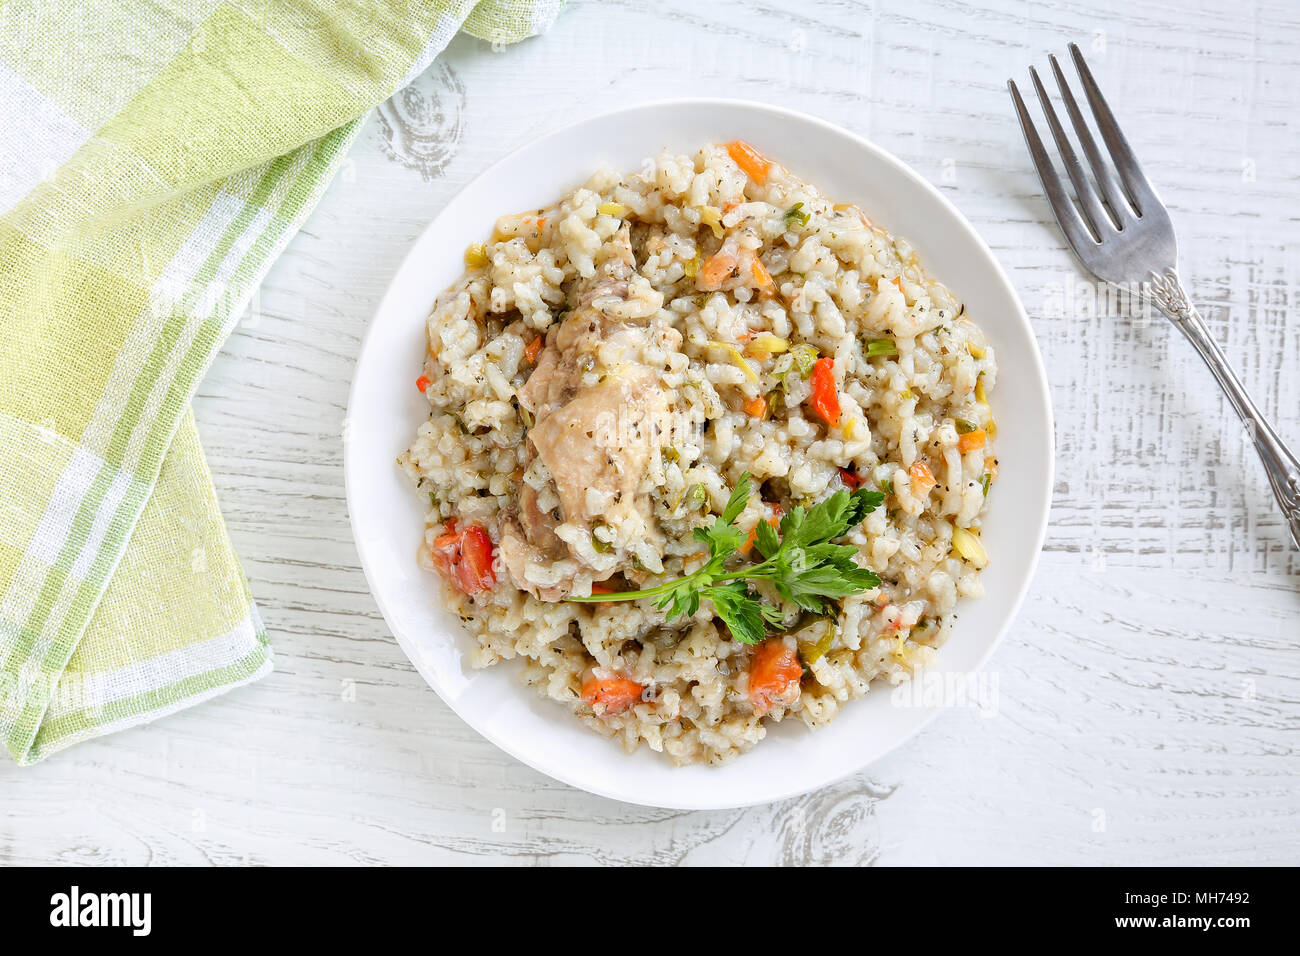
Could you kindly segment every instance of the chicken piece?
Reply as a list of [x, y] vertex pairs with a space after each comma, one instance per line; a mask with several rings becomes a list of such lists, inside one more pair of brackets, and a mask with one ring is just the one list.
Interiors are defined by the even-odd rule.
[[538, 420], [530, 433], [530, 440], [553, 477], [567, 522], [590, 521], [603, 513], [588, 506], [589, 499], [611, 504], [631, 499], [648, 466], [667, 411], [666, 397], [651, 372], [643, 367], [631, 366], [604, 384], [581, 390], [562, 408]]
[[[573, 310], [549, 332], [532, 374], [517, 394], [520, 404], [535, 418], [529, 434], [529, 448], [549, 470], [560, 503], [561, 523], [591, 528], [594, 521], [618, 515], [654, 532], [649, 500], [639, 501], [635, 493], [650, 463], [661, 431], [667, 428], [668, 402], [657, 372], [638, 361], [654, 335], [681, 336], [675, 329], [655, 333], [649, 320], [630, 319], [615, 310], [629, 299], [636, 266], [626, 226], [604, 246], [596, 262], [597, 272], [576, 294]], [[525, 572], [532, 564], [534, 572], [570, 558], [587, 565], [558, 535], [556, 516], [539, 511], [536, 491], [524, 484], [515, 515], [504, 524], [500, 549], [503, 562], [517, 585], [548, 601], [567, 596], [572, 583], [558, 582], [553, 586], [529, 584]], [[606, 580], [614, 569], [592, 569], [593, 580]]]
[[552, 586], [530, 584], [526, 571], [530, 563], [549, 568], [556, 563], [557, 557], [547, 553], [527, 540], [519, 525], [513, 521], [506, 521], [503, 525], [498, 550], [499, 554], [506, 569], [516, 586], [531, 593], [542, 601], [559, 601], [568, 595], [572, 588], [572, 580], [561, 581]]
[[528, 540], [545, 553], [558, 557], [563, 557], [567, 550], [565, 544], [557, 535], [555, 530], [559, 522], [553, 513], [540, 511], [537, 493], [530, 485], [523, 484], [520, 492], [519, 507], [519, 522]]
[[596, 274], [578, 294], [575, 306], [561, 323], [550, 331], [546, 346], [539, 356], [534, 370], [517, 394], [520, 402], [537, 419], [567, 403], [582, 384], [582, 375], [596, 367], [595, 353], [604, 344], [624, 345], [623, 351], [631, 352], [645, 345], [646, 326], [608, 315], [604, 310], [627, 300], [630, 292], [628, 281], [634, 268], [627, 225], [603, 249]]

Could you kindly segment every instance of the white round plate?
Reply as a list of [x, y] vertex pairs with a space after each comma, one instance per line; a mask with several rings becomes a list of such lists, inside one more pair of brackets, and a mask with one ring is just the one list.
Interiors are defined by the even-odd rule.
[[1006, 275], [970, 224], [936, 189], [890, 154], [845, 130], [806, 115], [746, 101], [679, 100], [634, 106], [572, 124], [513, 152], [467, 186], [425, 230], [397, 270], [365, 337], [350, 395], [345, 465], [350, 522], [370, 588], [402, 648], [430, 685], [461, 718], [508, 754], [559, 780], [605, 797], [659, 807], [694, 809], [735, 807], [783, 799], [823, 787], [870, 764], [918, 731], [938, 710], [897, 700], [887, 684], [846, 705], [833, 723], [813, 733], [795, 718], [773, 727], [754, 749], [722, 767], [677, 767], [644, 747], [630, 756], [618, 744], [589, 731], [561, 704], [542, 698], [519, 681], [516, 661], [475, 672], [465, 664], [472, 639], [440, 604], [439, 583], [415, 563], [423, 533], [424, 503], [394, 463], [427, 415], [427, 405], [414, 386], [425, 354], [425, 320], [437, 295], [460, 277], [466, 245], [484, 239], [500, 215], [548, 205], [587, 179], [601, 162], [633, 170], [665, 148], [692, 155], [704, 143], [745, 139], [838, 202], [856, 202], [877, 222], [915, 245], [924, 268], [955, 291], [996, 348], [1000, 371], [991, 399], [999, 427], [996, 447], [1001, 469], [982, 536], [992, 559], [984, 574], [985, 598], [962, 602], [955, 631], [938, 656], [943, 675], [974, 672], [987, 657], [1011, 622], [1029, 585], [1045, 533], [1053, 475], [1053, 430], [1045, 370], [1027, 318]]

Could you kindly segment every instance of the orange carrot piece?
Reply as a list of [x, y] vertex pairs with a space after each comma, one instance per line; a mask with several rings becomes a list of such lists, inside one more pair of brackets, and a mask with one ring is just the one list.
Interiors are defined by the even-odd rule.
[[765, 715], [776, 703], [790, 703], [792, 687], [797, 687], [802, 675], [802, 666], [794, 649], [789, 648], [781, 638], [771, 638], [759, 645], [751, 659], [748, 690], [748, 696], [756, 714], [760, 716]]
[[427, 389], [431, 383], [431, 381], [426, 375], [420, 375], [416, 381], [416, 388], [422, 393], [426, 392]]
[[927, 463], [917, 460], [910, 466], [909, 473], [914, 493], [923, 495], [936, 485], [937, 481]]
[[768, 407], [767, 399], [763, 396], [759, 396], [744, 403], [743, 408], [748, 415], [755, 418], [761, 418], [765, 417]]
[[733, 255], [719, 252], [705, 260], [701, 266], [697, 278], [697, 288], [710, 291], [718, 289], [724, 281], [732, 275], [738, 265]]
[[539, 354], [542, 348], [543, 342], [542, 336], [538, 335], [531, 340], [527, 345], [524, 352], [526, 360], [530, 363], [536, 363]]
[[757, 184], [762, 185], [766, 182], [772, 163], [747, 142], [740, 140], [736, 140], [727, 144], [726, 149], [733, 160]]
[[985, 429], [977, 429], [959, 436], [958, 441], [958, 449], [960, 453], [964, 454], [970, 451], [985, 447], [987, 436]]
[[810, 401], [813, 411], [823, 419], [830, 427], [838, 426], [841, 412], [833, 371], [834, 359], [827, 357], [815, 361], [810, 378], [812, 390]]
[[625, 678], [598, 678], [592, 677], [583, 683], [581, 690], [582, 698], [590, 705], [597, 716], [610, 716], [623, 712], [640, 700], [644, 690], [643, 685]]
[[760, 259], [756, 257], [751, 266], [751, 273], [762, 297], [767, 298], [775, 294], [775, 284], [772, 277]]

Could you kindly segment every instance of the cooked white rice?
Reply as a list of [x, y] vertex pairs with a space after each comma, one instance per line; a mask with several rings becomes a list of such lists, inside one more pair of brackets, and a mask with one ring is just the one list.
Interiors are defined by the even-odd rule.
[[[471, 597], [448, 585], [447, 598], [475, 639], [474, 667], [521, 657], [523, 678], [597, 731], [633, 750], [643, 741], [676, 763], [726, 762], [764, 738], [766, 721], [795, 715], [812, 729], [826, 723], [878, 679], [897, 684], [928, 663], [950, 632], [957, 599], [983, 595], [978, 570], [986, 561], [978, 536], [988, 486], [997, 473], [991, 445], [973, 446], [996, 431], [983, 392], [995, 383], [995, 353], [953, 294], [925, 274], [908, 244], [876, 226], [855, 206], [835, 204], [774, 162], [764, 177], [746, 174], [725, 146], [709, 145], [693, 156], [664, 154], [636, 175], [604, 169], [554, 206], [500, 220], [490, 242], [467, 252], [468, 271], [432, 308], [423, 379], [431, 415], [399, 462], [429, 501], [424, 566], [448, 522], [485, 529], [493, 544], [495, 585]], [[845, 538], [882, 580], [880, 588], [843, 599], [838, 616], [776, 637], [799, 651], [804, 678], [766, 714], [757, 713], [747, 686], [753, 648], [733, 640], [706, 600], [696, 615], [671, 621], [649, 601], [585, 605], [538, 598], [589, 593], [594, 581], [632, 589], [694, 570], [701, 547], [690, 532], [718, 514], [743, 471], [752, 474], [758, 490], [736, 523], [747, 529], [779, 509], [818, 502], [856, 479], [887, 492], [886, 502]], [[603, 340], [580, 371], [590, 386], [631, 362], [654, 395], [645, 419], [655, 432], [644, 464], [613, 465], [634, 501], [592, 481], [581, 504], [589, 519], [577, 521], [529, 434], [533, 419], [518, 394], [543, 359], [530, 361], [528, 347], [555, 349], [564, 313], [586, 308], [634, 331], [618, 350]], [[524, 488], [566, 550], [508, 568], [500, 551], [504, 534], [516, 534]], [[790, 350], [832, 358], [842, 416], [832, 428], [809, 407], [810, 388]], [[601, 713], [582, 692], [591, 675], [624, 678], [645, 688], [639, 701], [619, 713]], [[582, 302], [608, 265], [630, 244], [635, 268], [615, 295]], [[618, 439], [596, 432], [590, 440], [624, 462], [636, 459]], [[890, 339], [897, 354], [867, 356], [867, 342]], [[719, 283], [715, 266], [737, 263]]]

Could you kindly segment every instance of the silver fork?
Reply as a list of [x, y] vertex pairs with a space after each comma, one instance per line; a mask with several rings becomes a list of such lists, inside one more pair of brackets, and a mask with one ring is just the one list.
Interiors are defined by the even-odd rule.
[[1082, 88], [1114, 168], [1102, 155], [1055, 56], [1048, 56], [1060, 95], [1090, 169], [1095, 187], [1075, 152], [1036, 70], [1030, 67], [1033, 84], [1075, 193], [1076, 204], [1071, 198], [1037, 132], [1014, 81], [1008, 85], [1032, 159], [1062, 232], [1082, 265], [1101, 280], [1117, 285], [1141, 288], [1192, 344], [1213, 374], [1254, 441], [1296, 546], [1300, 549], [1300, 461], [1291, 453], [1247, 393], [1183, 288], [1178, 274], [1176, 237], [1168, 213], [1141, 168], [1076, 44], [1069, 47]]

